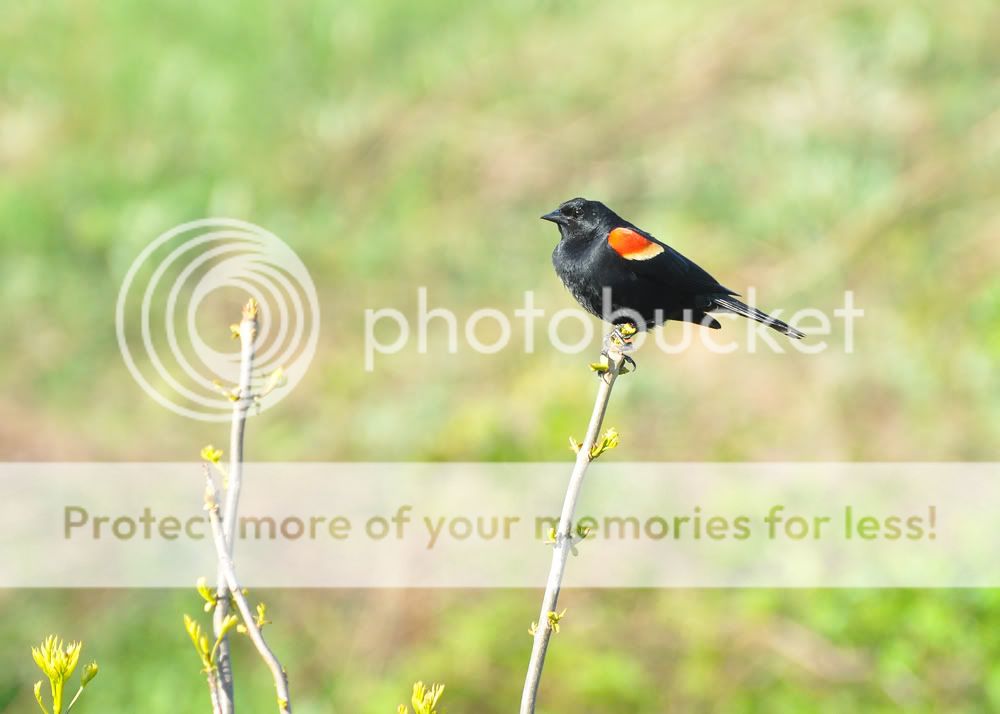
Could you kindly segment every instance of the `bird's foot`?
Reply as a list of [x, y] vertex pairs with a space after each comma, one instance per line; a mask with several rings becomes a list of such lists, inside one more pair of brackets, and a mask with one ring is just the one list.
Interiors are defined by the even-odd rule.
[[631, 351], [635, 348], [632, 341], [638, 331], [637, 327], [632, 323], [622, 323], [624, 324], [615, 325], [613, 329], [604, 339], [604, 350], [614, 350], [623, 353]]
[[[636, 363], [627, 353], [635, 348], [632, 340], [638, 331], [635, 325], [631, 323], [626, 323], [619, 325], [615, 325], [613, 330], [604, 338], [603, 347], [601, 354], [602, 360], [599, 364], [604, 369], [599, 369], [594, 365], [590, 366], [600, 373], [606, 372], [613, 359], [620, 360], [619, 375], [627, 374], [635, 371], [637, 367]], [[615, 354], [614, 359], [611, 354]]]

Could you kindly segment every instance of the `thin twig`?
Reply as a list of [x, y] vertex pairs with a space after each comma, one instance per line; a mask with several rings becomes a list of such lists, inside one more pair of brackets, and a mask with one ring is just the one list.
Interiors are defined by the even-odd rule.
[[573, 547], [573, 518], [587, 468], [593, 459], [591, 453], [600, 432], [613, 386], [625, 361], [621, 352], [612, 347], [608, 351], [608, 370], [601, 374], [600, 384], [585, 438], [580, 446], [567, 489], [556, 534], [551, 566], [538, 620], [534, 632], [533, 645], [521, 701], [520, 714], [533, 714], [546, 653], [553, 629], [550, 623], [550, 613], [555, 613], [568, 557]]
[[222, 714], [222, 707], [220, 693], [220, 685], [218, 673], [214, 670], [209, 670], [207, 674], [208, 686], [209, 687], [213, 714]]
[[218, 492], [210, 472], [206, 469], [206, 502], [220, 568], [228, 588], [242, 617], [243, 623], [251, 640], [272, 673], [280, 714], [291, 714], [291, 705], [286, 672], [278, 659], [265, 641], [236, 576], [234, 564], [229, 554], [230, 547], [226, 539], [222, 522], [219, 515]]
[[[240, 375], [232, 413], [230, 443], [230, 460], [225, 491], [225, 506], [222, 518], [227, 555], [232, 561], [236, 532], [237, 512], [242, 480], [243, 452], [245, 428], [248, 411], [253, 401], [251, 382], [254, 357], [254, 342], [257, 334], [259, 307], [257, 301], [251, 298], [243, 308], [238, 333], [241, 345]], [[228, 637], [223, 636], [218, 647], [219, 697], [222, 714], [233, 714], [235, 710], [233, 697], [234, 683]], [[228, 612], [229, 601], [228, 588], [220, 559], [218, 576], [217, 601], [213, 616], [213, 625], [216, 636], [220, 634]]]

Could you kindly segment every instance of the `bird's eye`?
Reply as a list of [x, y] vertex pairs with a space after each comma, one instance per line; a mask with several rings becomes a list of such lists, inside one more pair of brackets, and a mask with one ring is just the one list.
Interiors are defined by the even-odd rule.
[[562, 208], [561, 211], [564, 215], [572, 217], [578, 217], [582, 216], [583, 211], [581, 206], [577, 205], [567, 205]]

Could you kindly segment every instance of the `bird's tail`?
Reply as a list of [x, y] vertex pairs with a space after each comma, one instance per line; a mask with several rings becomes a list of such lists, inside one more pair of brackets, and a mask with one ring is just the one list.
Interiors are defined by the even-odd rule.
[[780, 333], [795, 339], [801, 339], [805, 337], [803, 333], [791, 327], [784, 322], [773, 317], [730, 296], [714, 296], [714, 302], [718, 309], [734, 313], [764, 324]]

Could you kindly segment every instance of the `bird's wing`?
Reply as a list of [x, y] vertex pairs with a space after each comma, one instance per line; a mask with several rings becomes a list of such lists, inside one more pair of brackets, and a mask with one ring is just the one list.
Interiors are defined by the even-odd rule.
[[719, 284], [717, 280], [695, 263], [673, 249], [642, 230], [632, 227], [618, 227], [609, 232], [607, 241], [610, 252], [614, 255], [636, 275], [692, 293], [722, 293], [735, 295], [735, 293]]

